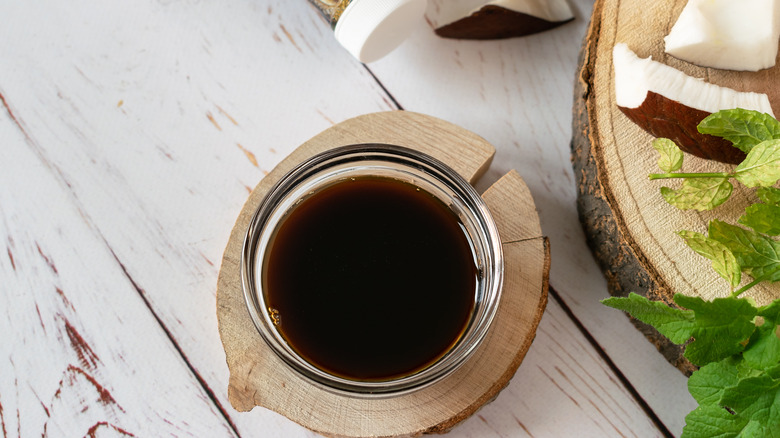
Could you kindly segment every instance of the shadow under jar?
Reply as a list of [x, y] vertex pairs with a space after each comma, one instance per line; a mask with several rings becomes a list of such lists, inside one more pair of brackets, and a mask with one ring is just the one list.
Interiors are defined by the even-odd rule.
[[363, 144], [335, 148], [314, 156], [287, 173], [266, 195], [252, 218], [245, 237], [241, 267], [244, 294], [252, 321], [269, 347], [295, 371], [328, 390], [351, 396], [384, 397], [407, 393], [428, 386], [457, 370], [483, 341], [498, 307], [503, 279], [503, 256], [497, 228], [483, 200], [471, 185], [445, 164], [414, 150], [393, 145]]

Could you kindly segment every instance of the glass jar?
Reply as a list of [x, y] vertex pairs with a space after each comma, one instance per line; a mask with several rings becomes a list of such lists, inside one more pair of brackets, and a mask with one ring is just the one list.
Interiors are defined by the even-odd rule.
[[[335, 148], [314, 156], [291, 170], [271, 188], [256, 210], [245, 235], [241, 264], [242, 283], [246, 302], [252, 321], [271, 350], [300, 375], [322, 388], [342, 394], [358, 397], [387, 397], [406, 393], [428, 386], [452, 373], [467, 360], [484, 339], [496, 312], [500, 298], [503, 279], [503, 254], [497, 228], [486, 205], [474, 188], [451, 168], [426, 154], [399, 146], [380, 144], [361, 144]], [[329, 371], [307, 359], [283, 334], [279, 324], [284, 325], [285, 315], [277, 312], [268, 302], [268, 256], [277, 232], [296, 208], [330, 187], [367, 177], [394, 180], [414, 187], [433, 197], [455, 216], [468, 242], [476, 273], [471, 306], [464, 327], [457, 338], [436, 360], [409, 374], [367, 379], [346, 377]], [[425, 262], [420, 268], [425, 276]]]

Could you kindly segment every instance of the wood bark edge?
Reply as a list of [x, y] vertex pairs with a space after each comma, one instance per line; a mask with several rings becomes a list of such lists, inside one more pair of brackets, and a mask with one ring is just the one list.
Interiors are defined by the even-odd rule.
[[[659, 300], [672, 304], [672, 294], [668, 286], [657, 272], [651, 268], [627, 230], [622, 218], [613, 214], [614, 196], [609, 189], [606, 174], [600, 170], [605, 167], [598, 162], [600, 156], [598, 136], [593, 134], [597, 129], [595, 100], [591, 94], [593, 83], [593, 72], [601, 27], [601, 11], [605, 0], [597, 0], [594, 5], [593, 14], [581, 48], [574, 90], [571, 153], [577, 191], [577, 207], [579, 218], [584, 229], [588, 245], [606, 277], [610, 295], [625, 296], [632, 291], [653, 300]], [[688, 376], [697, 368], [683, 357], [683, 347], [673, 344], [653, 327], [631, 318], [632, 323], [638, 328], [669, 362]]]

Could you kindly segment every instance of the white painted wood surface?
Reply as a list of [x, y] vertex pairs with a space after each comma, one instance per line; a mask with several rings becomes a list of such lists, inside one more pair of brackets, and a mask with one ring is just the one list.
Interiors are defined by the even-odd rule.
[[268, 410], [237, 413], [227, 403], [227, 370], [216, 327], [215, 294], [218, 265], [232, 225], [251, 188], [291, 150], [332, 123], [365, 113], [401, 108], [435, 116], [468, 128], [494, 144], [498, 151], [492, 168], [478, 185], [483, 189], [511, 168], [517, 169], [531, 189], [552, 247], [551, 283], [561, 300], [552, 297], [533, 346], [508, 388], [496, 400], [449, 434], [455, 437], [661, 436], [681, 433], [684, 416], [693, 406], [681, 374], [665, 362], [622, 315], [597, 303], [607, 295], [605, 283], [589, 254], [576, 216], [569, 146], [572, 93], [577, 54], [593, 2], [572, 0], [576, 21], [540, 35], [504, 41], [478, 42], [439, 39], [424, 21], [407, 42], [384, 59], [364, 67], [335, 43], [329, 28], [305, 0], [175, 1], [0, 1], [0, 160], [0, 334], [0, 431], [7, 437], [28, 436], [312, 436], [307, 430]]

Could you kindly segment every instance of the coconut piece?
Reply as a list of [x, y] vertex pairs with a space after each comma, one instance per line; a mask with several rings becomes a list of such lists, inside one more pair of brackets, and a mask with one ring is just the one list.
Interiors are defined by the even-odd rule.
[[528, 35], [554, 28], [572, 20], [574, 15], [566, 0], [440, 0], [433, 3], [429, 18], [437, 35], [448, 38], [465, 39], [498, 39]]
[[697, 125], [708, 115], [723, 109], [742, 108], [773, 114], [767, 95], [753, 92], [739, 92], [729, 88], [715, 85], [687, 75], [676, 69], [648, 58], [641, 59], [623, 43], [617, 43], [613, 50], [613, 61], [615, 76], [615, 98], [617, 106], [627, 117], [653, 136], [671, 138], [684, 151], [700, 157], [735, 164], [743, 161], [745, 154], [724, 139], [697, 132]]
[[670, 32], [664, 39], [666, 53], [700, 66], [742, 71], [756, 71], [774, 66], [776, 61], [780, 31], [780, 0], [689, 0]]

